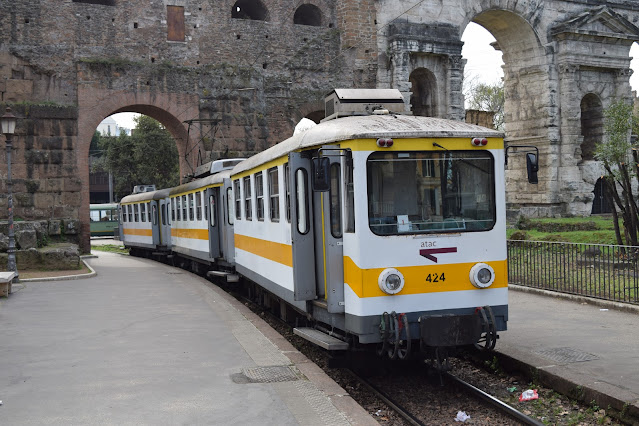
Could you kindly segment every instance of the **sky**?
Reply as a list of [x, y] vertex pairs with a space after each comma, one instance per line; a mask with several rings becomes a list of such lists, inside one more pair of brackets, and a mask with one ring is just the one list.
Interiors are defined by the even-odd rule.
[[[462, 55], [467, 61], [465, 68], [465, 78], [477, 78], [477, 82], [488, 83], [498, 83], [503, 76], [502, 65], [501, 52], [494, 50], [490, 44], [496, 40], [490, 33], [478, 24], [470, 23], [466, 29], [462, 37], [464, 44], [462, 51]], [[630, 83], [634, 91], [639, 91], [639, 45], [635, 42], [630, 51], [630, 56], [636, 58], [632, 60], [631, 67], [635, 72], [630, 79]], [[119, 113], [112, 116], [120, 127], [131, 129], [135, 126], [132, 118], [137, 114], [131, 113]]]

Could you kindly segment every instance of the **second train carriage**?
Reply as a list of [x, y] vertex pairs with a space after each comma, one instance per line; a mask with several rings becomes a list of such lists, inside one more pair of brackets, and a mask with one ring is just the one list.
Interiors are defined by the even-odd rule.
[[[410, 352], [410, 343], [427, 349], [446, 348], [476, 343], [492, 349], [498, 331], [505, 330], [508, 317], [507, 293], [504, 152], [502, 133], [461, 122], [393, 114], [381, 107], [392, 108], [404, 101], [396, 90], [335, 91], [331, 101], [332, 117], [351, 115], [326, 121], [237, 164], [230, 172], [218, 173], [172, 189], [126, 197], [122, 200], [125, 230], [129, 244], [168, 249], [182, 257], [203, 263], [216, 276], [234, 270], [309, 317], [313, 326], [295, 332], [329, 349], [380, 343], [392, 358]], [[147, 225], [137, 224], [135, 204], [155, 203], [160, 219]], [[157, 226], [161, 240], [143, 239], [148, 227]], [[166, 218], [169, 230], [162, 231], [161, 218]]]

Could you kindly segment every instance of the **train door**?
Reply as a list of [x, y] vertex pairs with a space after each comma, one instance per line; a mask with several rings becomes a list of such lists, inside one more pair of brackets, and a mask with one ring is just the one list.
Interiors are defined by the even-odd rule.
[[[320, 190], [314, 190], [313, 195], [314, 224], [315, 230], [315, 252], [321, 254], [316, 257], [317, 293], [319, 299], [326, 301], [328, 313], [341, 313], [345, 312], [344, 295], [344, 283], [342, 221], [342, 176], [341, 151], [337, 149], [331, 150], [325, 146], [321, 151], [322, 163], [316, 162], [313, 169], [314, 174], [320, 173], [322, 180], [327, 184]], [[323, 170], [318, 170], [319, 166]]]
[[153, 245], [156, 246], [161, 245], [161, 232], [159, 224], [158, 201], [154, 200], [150, 202], [151, 214], [151, 221], [152, 235]]
[[289, 178], [290, 206], [294, 288], [294, 301], [316, 300], [315, 252], [314, 239], [312, 200], [312, 195], [310, 191], [311, 159], [302, 155], [306, 153], [292, 152], [289, 156]]
[[209, 252], [209, 257], [214, 259], [221, 257], [221, 247], [219, 215], [219, 209], [218, 205], [219, 199], [219, 188], [210, 188], [205, 191], [206, 203], [208, 214]]
[[160, 245], [163, 245], [169, 247], [170, 245], [170, 199], [166, 198], [159, 200], [160, 208], [159, 228], [160, 230]]
[[232, 183], [231, 179], [224, 179], [222, 190], [223, 195], [219, 195], [223, 198], [223, 203], [219, 203], [224, 213], [219, 216], [226, 223], [220, 224], [222, 230], [224, 234], [223, 241], [223, 245], [222, 245], [226, 261], [230, 263], [234, 262], [235, 247], [234, 244], [234, 228], [233, 226], [235, 217], [235, 213], [234, 209], [235, 207], [232, 188]]

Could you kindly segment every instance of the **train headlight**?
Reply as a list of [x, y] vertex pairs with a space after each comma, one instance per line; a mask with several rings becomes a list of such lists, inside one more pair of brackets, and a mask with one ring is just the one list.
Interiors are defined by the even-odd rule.
[[391, 295], [397, 294], [403, 289], [404, 285], [404, 279], [403, 275], [399, 271], [394, 268], [386, 268], [380, 275], [378, 279], [378, 284], [380, 289], [385, 293]]
[[493, 269], [490, 265], [483, 263], [478, 263], [473, 266], [470, 271], [470, 280], [473, 285], [478, 288], [486, 288], [490, 286], [494, 281], [495, 277], [495, 273]]

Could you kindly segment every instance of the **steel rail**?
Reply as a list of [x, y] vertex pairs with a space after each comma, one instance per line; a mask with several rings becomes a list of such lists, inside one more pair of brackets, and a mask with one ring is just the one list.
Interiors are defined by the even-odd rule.
[[501, 411], [506, 413], [517, 420], [527, 425], [538, 426], [543, 426], [544, 424], [524, 414], [507, 404], [476, 387], [451, 374], [447, 372], [443, 372], [442, 375], [460, 385], [472, 393], [485, 401], [486, 401]]
[[352, 368], [348, 370], [367, 388], [391, 408], [400, 416], [410, 424], [414, 426], [426, 426], [426, 423], [422, 422], [401, 406], [382, 391], [377, 388], [361, 376], [353, 371]]

